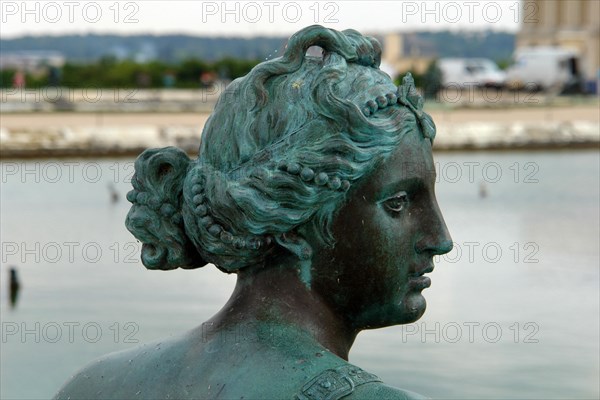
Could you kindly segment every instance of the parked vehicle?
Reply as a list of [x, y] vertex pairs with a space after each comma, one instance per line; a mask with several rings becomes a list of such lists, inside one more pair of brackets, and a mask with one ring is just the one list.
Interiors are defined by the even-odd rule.
[[530, 89], [553, 90], [560, 92], [568, 92], [581, 90], [581, 79], [579, 67], [579, 57], [576, 51], [557, 47], [542, 46], [538, 47], [524, 47], [516, 50], [514, 54], [514, 61], [507, 71], [507, 86], [514, 89]]
[[500, 88], [504, 86], [506, 78], [505, 73], [499, 69], [495, 62], [489, 59], [483, 58], [440, 58], [437, 63], [438, 67], [442, 74], [442, 87], [448, 87], [461, 88], [474, 86], [477, 87], [496, 87]]

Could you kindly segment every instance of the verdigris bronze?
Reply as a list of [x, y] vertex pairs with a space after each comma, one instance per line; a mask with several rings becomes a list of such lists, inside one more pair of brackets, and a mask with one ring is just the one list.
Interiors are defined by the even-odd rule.
[[[283, 57], [259, 64], [245, 77], [234, 81], [221, 97], [205, 127], [198, 159], [190, 160], [185, 153], [175, 148], [146, 150], [137, 160], [126, 226], [143, 243], [142, 260], [148, 269], [200, 268], [210, 262], [225, 272], [238, 274], [236, 289], [227, 304], [211, 320], [178, 337], [104, 357], [80, 371], [59, 393], [56, 398], [291, 399], [390, 399], [421, 398], [413, 393], [385, 385], [377, 377], [347, 362], [350, 349], [359, 331], [417, 321], [427, 306], [421, 292], [431, 284], [425, 274], [433, 271], [433, 256], [451, 251], [452, 242], [434, 196], [435, 177], [431, 146], [436, 131], [408, 74], [399, 88], [379, 69], [380, 43], [353, 30], [340, 32], [313, 25], [292, 36]], [[306, 56], [310, 46], [322, 47], [323, 57]]]

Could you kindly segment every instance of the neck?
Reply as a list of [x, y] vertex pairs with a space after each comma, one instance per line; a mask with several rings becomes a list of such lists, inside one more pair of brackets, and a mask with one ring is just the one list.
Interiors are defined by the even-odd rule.
[[211, 331], [217, 333], [221, 330], [246, 324], [261, 325], [278, 325], [307, 334], [318, 344], [339, 357], [348, 360], [348, 354], [358, 332], [350, 328], [344, 321], [323, 299], [319, 294], [307, 287], [301, 280], [296, 266], [288, 264], [280, 264], [275, 266], [250, 268], [240, 271], [235, 289], [227, 304], [207, 323], [211, 325]]

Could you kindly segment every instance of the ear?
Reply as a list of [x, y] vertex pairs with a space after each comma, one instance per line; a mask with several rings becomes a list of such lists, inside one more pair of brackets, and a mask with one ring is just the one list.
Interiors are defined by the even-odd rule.
[[299, 261], [299, 277], [309, 290], [310, 289], [311, 283], [311, 261], [313, 253], [311, 245], [300, 235], [294, 232], [289, 232], [282, 234], [275, 237], [275, 241], [280, 245], [298, 257]]

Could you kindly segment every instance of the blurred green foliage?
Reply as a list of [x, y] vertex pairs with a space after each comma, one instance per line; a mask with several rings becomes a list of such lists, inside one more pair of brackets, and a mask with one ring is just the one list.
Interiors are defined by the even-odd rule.
[[[26, 73], [26, 88], [37, 88], [55, 85], [74, 88], [91, 87], [130, 88], [160, 88], [164, 87], [183, 88], [199, 88], [209, 86], [217, 79], [232, 80], [245, 75], [256, 65], [261, 61], [257, 60], [246, 60], [231, 58], [226, 58], [213, 62], [207, 62], [196, 59], [187, 59], [177, 64], [173, 64], [160, 61], [153, 61], [145, 63], [138, 63], [132, 60], [118, 60], [113, 57], [103, 57], [96, 63], [67, 63], [58, 72], [59, 79], [52, 78], [49, 67], [35, 73]], [[0, 88], [12, 88], [15, 71], [8, 69], [0, 71]]]
[[511, 58], [504, 58], [502, 59], [496, 61], [496, 62], [498, 66], [501, 70], [506, 70], [512, 65], [513, 61]]
[[414, 80], [416, 87], [420, 89], [423, 96], [427, 99], [431, 99], [436, 98], [437, 94], [441, 88], [442, 74], [437, 65], [437, 60], [433, 60], [428, 66], [424, 73], [420, 73], [413, 71], [407, 71], [400, 74], [398, 76], [395, 80], [395, 84], [398, 86], [402, 84], [402, 79], [407, 72], [410, 72]]

